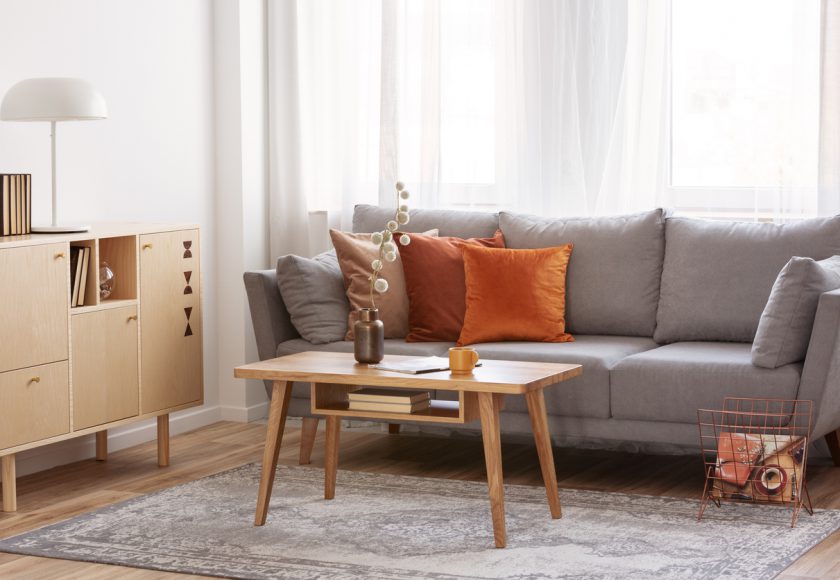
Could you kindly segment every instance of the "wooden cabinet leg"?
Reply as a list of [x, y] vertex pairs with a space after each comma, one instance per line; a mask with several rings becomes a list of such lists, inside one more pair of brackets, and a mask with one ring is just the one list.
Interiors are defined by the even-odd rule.
[[3, 509], [4, 512], [13, 512], [17, 511], [16, 496], [16, 465], [15, 454], [4, 456], [0, 459], [2, 463]]
[[158, 463], [159, 467], [168, 467], [170, 463], [169, 426], [169, 414], [165, 414], [157, 417], [157, 433], [158, 455]]
[[825, 435], [825, 439], [828, 445], [831, 455], [835, 467], [840, 467], [840, 428]]
[[548, 427], [546, 410], [543, 389], [527, 392], [525, 396], [540, 463], [545, 488], [552, 518], [556, 519], [561, 517], [561, 506], [559, 496], [551, 441]]
[[299, 459], [299, 465], [309, 464], [311, 461], [311, 455], [313, 448], [319, 422], [319, 417], [304, 417], [302, 421], [301, 437]]
[[325, 489], [324, 496], [326, 500], [330, 500], [334, 498], [335, 492], [337, 472], [341, 419], [341, 416], [329, 415], [326, 418], [326, 434], [325, 457]]
[[265, 524], [277, 465], [278, 457], [283, 435], [289, 403], [291, 398], [292, 382], [274, 381], [270, 405], [266, 438], [255, 518], [255, 526], [261, 526]]
[[392, 435], [400, 434], [400, 430], [401, 424], [389, 423], [388, 426], [388, 433]]
[[506, 547], [506, 533], [504, 503], [504, 495], [499, 416], [500, 402], [500, 396], [492, 393], [478, 392], [478, 397], [489, 493], [494, 532], [495, 546], [500, 549]]
[[95, 455], [97, 461], [106, 461], [108, 453], [108, 437], [107, 430], [97, 431], [95, 435], [96, 437], [96, 457]]

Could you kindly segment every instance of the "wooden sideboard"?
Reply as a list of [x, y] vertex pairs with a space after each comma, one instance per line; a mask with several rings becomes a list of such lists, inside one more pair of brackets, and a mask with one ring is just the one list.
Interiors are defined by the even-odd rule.
[[[169, 464], [169, 413], [203, 404], [201, 281], [199, 231], [195, 225], [99, 224], [89, 232], [74, 234], [36, 234], [0, 238], [0, 456], [4, 511], [16, 511], [15, 453], [87, 434], [96, 434], [96, 459], [105, 460], [107, 456], [107, 429], [142, 419], [157, 417], [158, 463], [162, 468]], [[71, 308], [70, 247], [89, 246], [91, 255], [86, 273], [85, 305]], [[115, 275], [115, 288], [108, 298], [100, 299], [98, 273], [101, 262], [106, 261]]]

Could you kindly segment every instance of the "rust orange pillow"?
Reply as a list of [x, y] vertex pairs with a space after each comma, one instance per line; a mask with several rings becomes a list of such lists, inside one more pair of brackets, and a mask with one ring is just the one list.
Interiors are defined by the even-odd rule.
[[465, 239], [450, 237], [413, 236], [409, 245], [400, 245], [400, 255], [403, 266], [409, 303], [409, 332], [406, 336], [406, 342], [457, 341], [463, 325], [465, 310], [465, 278], [464, 261], [461, 248], [471, 246], [504, 247], [504, 239], [501, 231], [497, 231], [494, 237]]
[[573, 246], [570, 242], [560, 247], [539, 249], [496, 249], [464, 245], [463, 249], [466, 289], [466, 309], [463, 326], [457, 345], [466, 345], [478, 343], [506, 341], [570, 342], [575, 339], [565, 331], [566, 273]]

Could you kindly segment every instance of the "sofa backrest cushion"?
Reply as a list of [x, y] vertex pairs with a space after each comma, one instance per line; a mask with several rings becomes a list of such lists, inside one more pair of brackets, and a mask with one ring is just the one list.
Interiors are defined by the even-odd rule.
[[622, 216], [584, 218], [545, 218], [505, 212], [500, 213], [500, 225], [508, 248], [536, 248], [560, 246], [572, 242], [574, 247], [567, 273], [566, 320], [566, 331], [575, 334], [590, 334], [636, 336], [652, 336], [654, 331], [664, 253], [664, 212], [660, 208], [652, 211]]
[[[440, 237], [479, 238], [492, 238], [499, 227], [499, 218], [498, 213], [449, 210], [410, 209], [410, 223], [400, 226], [400, 231], [420, 233], [433, 229], [438, 229]], [[383, 230], [388, 220], [394, 219], [395, 209], [369, 205], [361, 204], [355, 206], [353, 218], [353, 232], [360, 233], [370, 233]]]
[[681, 341], [715, 341], [752, 342], [773, 285], [782, 267], [795, 255], [821, 260], [840, 253], [840, 217], [807, 219], [797, 223], [779, 224], [712, 221], [688, 218], [667, 218], [666, 223], [666, 248], [655, 339], [660, 344]]

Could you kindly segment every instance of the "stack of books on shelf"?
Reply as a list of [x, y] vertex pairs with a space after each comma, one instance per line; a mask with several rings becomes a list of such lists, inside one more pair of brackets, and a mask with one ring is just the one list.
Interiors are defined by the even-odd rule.
[[70, 254], [71, 292], [71, 307], [84, 306], [85, 300], [84, 300], [87, 278], [87, 271], [90, 259], [91, 247], [70, 247]]
[[2, 219], [0, 226], [0, 236], [31, 234], [31, 174], [0, 174], [0, 215]]
[[366, 388], [348, 393], [349, 410], [385, 412], [392, 413], [403, 413], [407, 414], [414, 413], [428, 409], [431, 404], [430, 391], [408, 390], [396, 390]]

